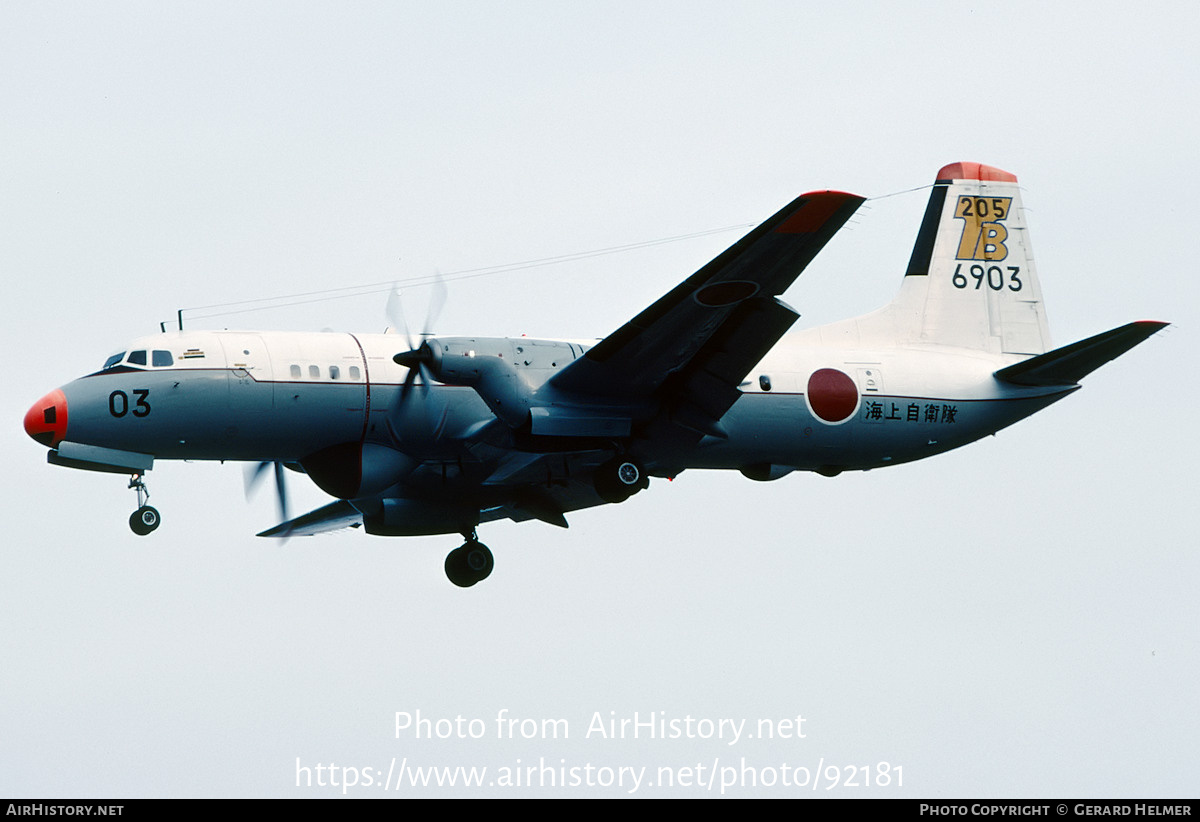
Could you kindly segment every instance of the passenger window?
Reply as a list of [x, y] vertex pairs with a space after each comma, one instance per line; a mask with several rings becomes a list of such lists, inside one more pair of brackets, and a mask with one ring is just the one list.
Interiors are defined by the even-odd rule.
[[350, 366], [349, 371], [350, 378], [355, 381], [358, 381], [360, 378], [360, 369], [356, 366]]
[[173, 365], [173, 357], [169, 351], [161, 350], [154, 350], [152, 353], [152, 365], [155, 367], [168, 367]]
[[309, 377], [312, 379], [320, 379], [320, 371], [318, 366], [314, 365], [310, 365], [308, 370], [309, 372]]
[[338, 380], [340, 377], [340, 372], [338, 366], [332, 364], [329, 369], [330, 379], [333, 380]]
[[146, 350], [138, 350], [130, 353], [128, 359], [128, 364], [135, 365], [145, 366], [147, 363]]
[[301, 370], [300, 366], [296, 364], [292, 364], [290, 367], [290, 372], [292, 379], [299, 379], [301, 376]]

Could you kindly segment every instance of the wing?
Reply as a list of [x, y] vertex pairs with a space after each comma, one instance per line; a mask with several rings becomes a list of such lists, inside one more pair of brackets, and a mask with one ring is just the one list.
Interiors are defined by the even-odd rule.
[[[865, 199], [844, 192], [822, 191], [800, 196], [551, 379], [549, 384], [564, 403], [546, 418], [561, 421], [574, 410], [594, 424], [597, 408], [607, 408], [620, 418], [623, 406], [657, 394], [670, 419], [694, 435], [720, 432], [719, 419], [738, 397], [740, 382], [799, 316], [778, 299]], [[536, 519], [565, 528], [565, 512], [602, 504], [589, 473], [612, 455], [607, 452], [557, 452], [543, 453], [512, 452], [502, 455], [481, 488], [513, 488], [479, 510], [479, 521]], [[340, 500], [258, 534], [286, 538], [366, 525], [357, 507]], [[457, 520], [446, 525], [445, 534], [462, 530]], [[584, 401], [574, 407], [572, 398]]]
[[[789, 286], [865, 199], [855, 195], [828, 190], [801, 195], [644, 311], [596, 345], [551, 380], [553, 388], [566, 392], [605, 396], [621, 400], [642, 398], [656, 392], [671, 376], [685, 371], [703, 351], [724, 361], [713, 376], [725, 384], [746, 358], [754, 357], [736, 377], [732, 389], [799, 316], [776, 298]], [[748, 349], [746, 354], [739, 356], [736, 349]]]

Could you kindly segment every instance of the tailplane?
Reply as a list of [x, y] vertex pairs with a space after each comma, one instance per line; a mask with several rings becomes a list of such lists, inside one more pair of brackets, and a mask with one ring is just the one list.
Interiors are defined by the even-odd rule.
[[1076, 384], [1086, 375], [1129, 350], [1166, 326], [1167, 322], [1141, 321], [1128, 324], [1029, 359], [996, 371], [995, 377], [1005, 382], [1023, 386], [1063, 386]]
[[977, 350], [995, 354], [1038, 355], [1049, 348], [1049, 331], [1015, 175], [980, 163], [954, 163], [938, 171], [899, 295], [886, 309], [858, 320], [860, 334], [883, 337], [901, 344], [932, 344]]
[[1011, 364], [995, 372], [996, 379], [1017, 386], [1070, 386], [1105, 363], [1121, 355], [1168, 324], [1148, 321], [1132, 323], [1051, 351], [1049, 331], [1016, 176], [999, 169], [977, 163], [953, 163], [938, 171], [899, 294], [891, 304], [872, 314], [813, 330], [827, 343], [876, 344], [908, 346], [936, 345], [990, 353]]

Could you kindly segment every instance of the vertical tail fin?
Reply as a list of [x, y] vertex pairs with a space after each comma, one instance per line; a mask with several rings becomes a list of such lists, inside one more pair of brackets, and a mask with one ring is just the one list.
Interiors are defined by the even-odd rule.
[[978, 163], [954, 163], [939, 170], [898, 298], [887, 310], [904, 341], [963, 347], [995, 353], [1034, 355], [1044, 353], [1049, 345], [1049, 333], [1016, 177], [1010, 173]]

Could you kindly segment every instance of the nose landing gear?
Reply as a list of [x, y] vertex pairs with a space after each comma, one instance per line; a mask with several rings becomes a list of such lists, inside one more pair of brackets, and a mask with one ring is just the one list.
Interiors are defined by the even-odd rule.
[[465, 541], [463, 545], [449, 553], [445, 562], [445, 572], [450, 581], [457, 586], [465, 588], [470, 587], [487, 578], [493, 570], [494, 558], [487, 546], [479, 542], [473, 530], [469, 535], [465, 534]]
[[147, 535], [159, 527], [161, 521], [161, 517], [157, 509], [146, 504], [149, 497], [149, 491], [140, 474], [133, 474], [128, 487], [136, 490], [138, 499], [138, 507], [129, 519], [130, 528], [136, 534], [142, 536]]

